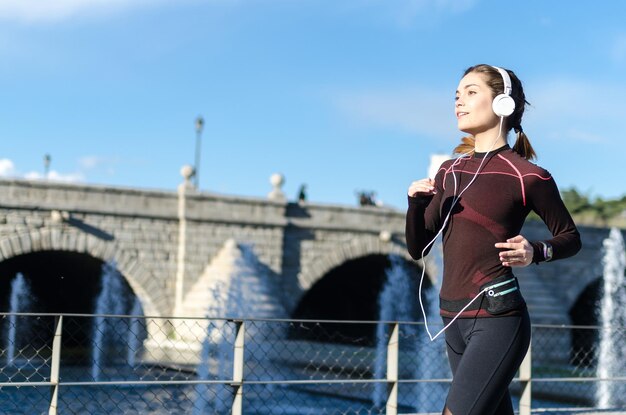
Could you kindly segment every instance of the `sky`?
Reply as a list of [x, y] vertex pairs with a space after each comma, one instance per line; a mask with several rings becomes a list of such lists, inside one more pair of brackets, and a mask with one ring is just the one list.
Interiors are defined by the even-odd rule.
[[461, 137], [454, 116], [454, 93], [465, 68], [482, 62], [512, 69], [522, 81], [529, 104], [522, 124], [540, 158], [535, 162], [550, 171], [561, 189], [575, 188], [590, 197], [615, 198], [626, 194], [622, 128], [626, 85], [626, 2], [541, 1], [505, 2], [494, 0], [111, 0], [0, 0], [0, 176], [43, 180], [45, 172], [44, 157], [50, 155], [48, 180], [173, 191], [182, 181], [181, 166], [194, 163], [197, 137], [194, 120], [203, 116], [198, 187], [205, 192], [248, 197], [265, 197], [272, 189], [268, 179], [276, 172], [285, 175], [284, 193], [293, 201], [301, 184], [306, 184], [309, 202], [357, 206], [357, 191], [374, 191], [380, 204], [405, 210], [407, 188], [412, 181], [426, 177], [432, 154], [449, 154]]

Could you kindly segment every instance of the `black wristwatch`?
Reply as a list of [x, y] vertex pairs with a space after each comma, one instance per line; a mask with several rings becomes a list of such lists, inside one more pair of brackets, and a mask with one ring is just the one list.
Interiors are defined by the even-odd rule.
[[539, 241], [543, 248], [543, 253], [544, 261], [548, 262], [548, 261], [552, 260], [553, 254], [553, 248], [549, 243], [541, 241]]

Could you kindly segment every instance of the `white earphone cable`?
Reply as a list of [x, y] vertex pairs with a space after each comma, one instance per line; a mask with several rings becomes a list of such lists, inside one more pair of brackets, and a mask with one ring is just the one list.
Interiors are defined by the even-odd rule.
[[447, 329], [468, 307], [486, 291], [486, 289], [482, 290], [465, 306], [457, 313], [453, 319], [434, 336], [430, 332], [428, 325], [427, 317], [422, 299], [422, 288], [425, 275], [425, 264], [424, 259], [425, 253], [441, 234], [446, 227], [451, 216], [454, 207], [459, 200], [461, 196], [474, 182], [478, 176], [485, 161], [499, 139], [502, 136], [504, 116], [500, 116], [499, 133], [495, 140], [492, 143], [490, 148], [483, 158], [472, 179], [457, 196], [456, 193], [458, 186], [456, 175], [454, 173], [454, 167], [459, 164], [461, 159], [472, 152], [472, 151], [460, 155], [452, 164], [450, 168], [454, 182], [453, 200], [446, 216], [440, 229], [435, 236], [423, 249], [421, 254], [422, 270], [418, 291], [420, 305], [423, 316], [426, 331], [431, 341], [433, 341]]

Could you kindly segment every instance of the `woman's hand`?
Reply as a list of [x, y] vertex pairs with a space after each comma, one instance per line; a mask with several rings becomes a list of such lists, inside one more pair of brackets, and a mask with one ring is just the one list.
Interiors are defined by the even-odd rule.
[[435, 183], [433, 179], [427, 178], [416, 181], [412, 182], [408, 189], [408, 195], [412, 197], [419, 196], [425, 196], [434, 195], [436, 192], [434, 185]]
[[503, 266], [512, 267], [524, 267], [528, 265], [532, 262], [534, 250], [531, 244], [521, 235], [519, 235], [509, 239], [505, 242], [495, 243], [495, 248], [507, 249], [499, 253], [500, 260]]

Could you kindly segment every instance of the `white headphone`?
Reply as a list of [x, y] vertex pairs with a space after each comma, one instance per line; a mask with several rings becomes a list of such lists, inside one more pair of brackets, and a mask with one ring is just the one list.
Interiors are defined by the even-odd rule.
[[507, 71], [500, 67], [492, 66], [495, 69], [500, 73], [504, 83], [504, 92], [500, 94], [495, 97], [492, 103], [492, 107], [493, 111], [497, 116], [504, 117], [508, 117], [514, 112], [515, 108], [515, 102], [511, 96], [512, 88], [511, 80], [509, 75]]

